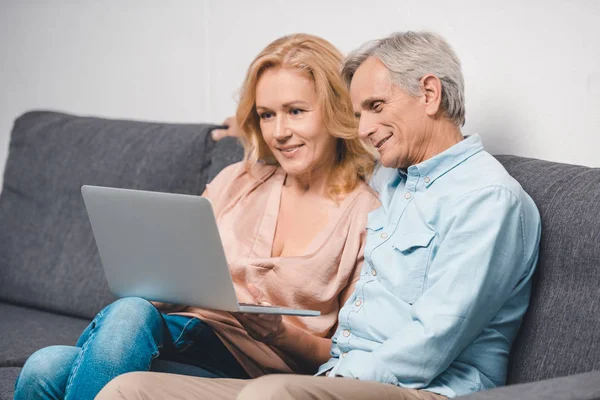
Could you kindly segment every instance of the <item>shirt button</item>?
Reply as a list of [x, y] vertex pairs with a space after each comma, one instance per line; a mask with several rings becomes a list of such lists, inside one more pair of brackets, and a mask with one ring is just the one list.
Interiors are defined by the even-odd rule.
[[377, 271], [374, 269], [372, 269], [371, 273], [374, 277], [375, 276], [377, 275]]
[[341, 355], [342, 359], [343, 358], [347, 355], [347, 352], [343, 352]]
[[430, 182], [430, 178], [426, 176], [424, 179], [425, 184], [426, 183], [429, 183]]
[[360, 307], [362, 304], [362, 300], [358, 299], [357, 301], [356, 299], [355, 306]]
[[405, 194], [405, 198], [408, 199], [410, 199], [412, 196], [410, 192], [406, 192]]
[[379, 236], [383, 239], [386, 239], [388, 236], [388, 234], [384, 232], [385, 233], [383, 233]]
[[348, 330], [344, 330], [343, 332], [343, 336], [345, 337], [349, 337], [350, 335], [350, 331]]

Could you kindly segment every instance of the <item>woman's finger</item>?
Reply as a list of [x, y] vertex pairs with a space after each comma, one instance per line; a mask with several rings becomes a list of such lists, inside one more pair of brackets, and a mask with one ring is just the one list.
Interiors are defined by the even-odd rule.
[[267, 328], [267, 330], [270, 326], [277, 325], [276, 320], [270, 320], [263, 318], [262, 319], [259, 315], [253, 314], [251, 314], [246, 317], [247, 320], [256, 325]]
[[270, 322], [277, 322], [281, 320], [281, 316], [276, 314], [257, 314], [257, 317], [262, 320]]
[[260, 319], [258, 319], [255, 315], [251, 314], [243, 314], [243, 316], [241, 315], [237, 318], [244, 327], [249, 327], [254, 330], [265, 331], [269, 330], [268, 324], [264, 324], [266, 323]]
[[266, 335], [271, 335], [280, 331], [281, 325], [281, 321], [277, 322], [266, 321], [260, 318], [255, 315], [249, 315], [239, 322], [244, 326], [245, 329], [251, 329], [259, 334]]

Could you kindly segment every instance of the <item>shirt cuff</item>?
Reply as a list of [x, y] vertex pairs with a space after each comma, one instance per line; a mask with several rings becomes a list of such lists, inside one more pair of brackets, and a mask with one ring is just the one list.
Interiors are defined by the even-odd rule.
[[313, 376], [321, 376], [325, 375], [330, 371], [336, 366], [338, 362], [338, 358], [331, 358], [329, 361], [324, 364], [320, 366], [317, 373]]
[[383, 383], [392, 384], [398, 386], [399, 383], [395, 375], [381, 362], [374, 357], [372, 353], [358, 350], [354, 350], [347, 353], [345, 357], [341, 359], [335, 369], [335, 375], [344, 377], [370, 381], [375, 381]]

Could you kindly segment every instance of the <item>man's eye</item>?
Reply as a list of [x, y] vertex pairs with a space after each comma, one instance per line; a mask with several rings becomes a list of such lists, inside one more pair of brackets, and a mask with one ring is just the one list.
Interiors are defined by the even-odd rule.
[[354, 117], [358, 120], [360, 120], [361, 116], [361, 114], [357, 112], [355, 114], [354, 112]]
[[374, 102], [371, 107], [372, 110], [376, 112], [380, 112], [381, 111], [383, 106], [383, 102], [379, 101], [378, 102]]
[[299, 115], [305, 111], [300, 109], [294, 108], [290, 109], [289, 113], [296, 116]]
[[260, 114], [259, 115], [260, 119], [265, 120], [266, 120], [272, 117], [273, 115], [273, 113], [269, 112], [265, 112]]

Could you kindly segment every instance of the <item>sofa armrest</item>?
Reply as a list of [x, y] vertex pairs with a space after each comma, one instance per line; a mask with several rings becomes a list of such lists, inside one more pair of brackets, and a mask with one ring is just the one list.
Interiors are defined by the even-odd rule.
[[535, 400], [541, 399], [548, 400], [595, 400], [600, 399], [600, 370], [584, 373], [524, 384], [511, 385], [491, 390], [475, 393], [471, 395], [458, 397], [460, 400]]

